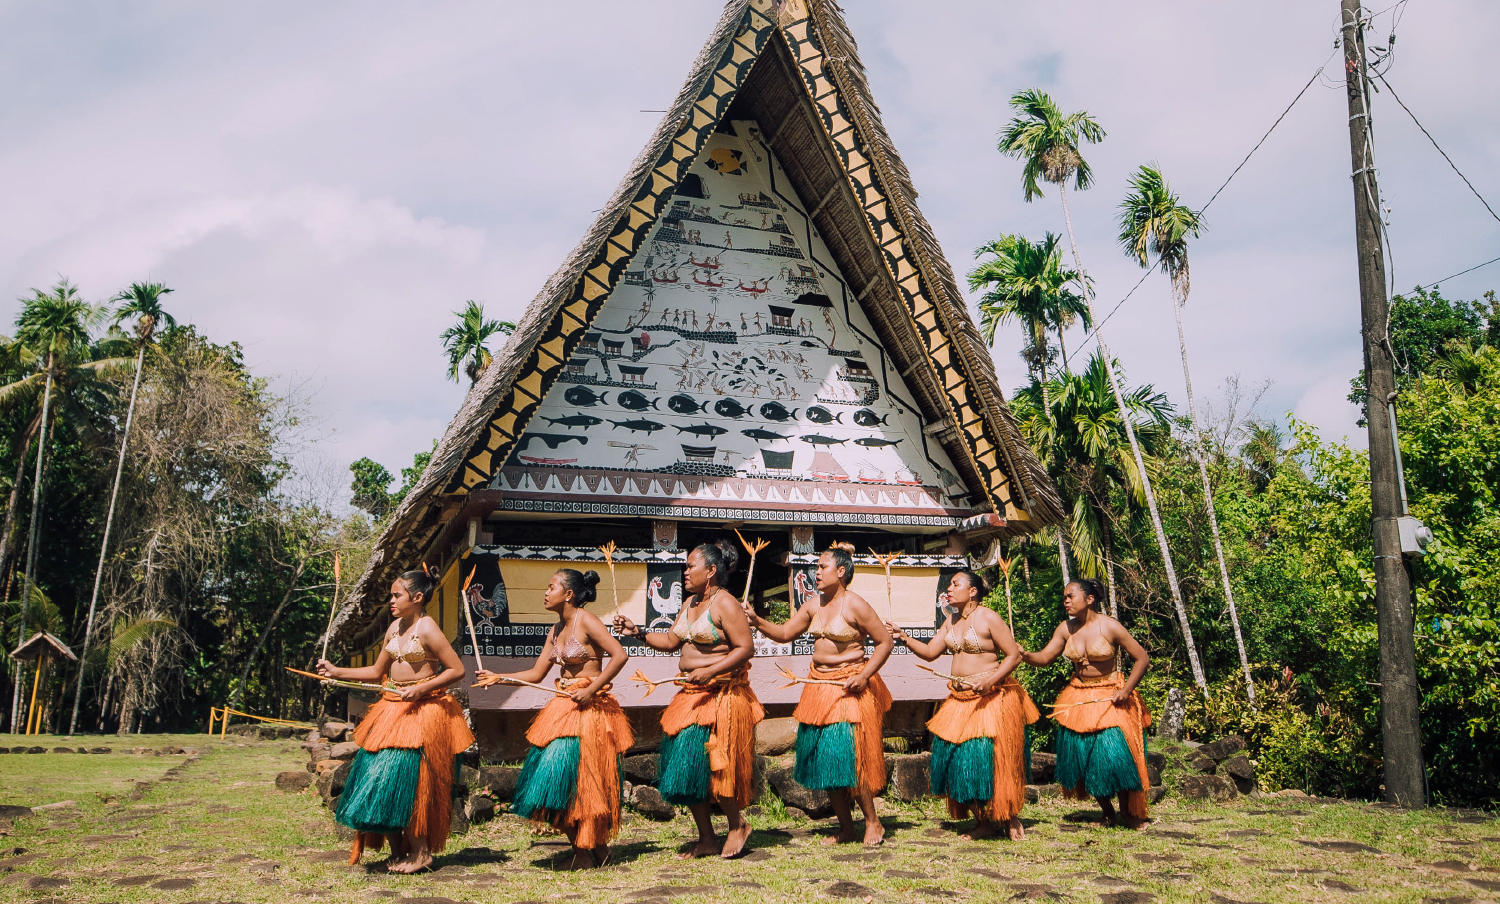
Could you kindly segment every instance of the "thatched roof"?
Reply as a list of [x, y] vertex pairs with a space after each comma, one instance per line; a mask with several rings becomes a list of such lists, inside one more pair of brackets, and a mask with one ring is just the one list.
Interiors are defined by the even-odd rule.
[[38, 632], [30, 638], [16, 647], [9, 655], [13, 659], [20, 661], [31, 661], [43, 656], [69, 661], [77, 661], [77, 657], [66, 644], [52, 634], [45, 632]]
[[721, 120], [756, 119], [832, 253], [920, 406], [927, 431], [949, 453], [979, 510], [996, 512], [1004, 521], [992, 535], [1025, 534], [1062, 521], [1062, 506], [1044, 470], [1025, 444], [1007, 408], [987, 349], [966, 309], [965, 299], [929, 225], [916, 206], [917, 192], [881, 121], [842, 11], [830, 0], [730, 0], [675, 101], [595, 222], [530, 304], [511, 339], [470, 391], [417, 484], [399, 506], [341, 614], [335, 631], [343, 635], [356, 626], [350, 615], [382, 600], [384, 589], [399, 571], [440, 557], [463, 514], [487, 514], [498, 494], [488, 487], [654, 223], [670, 204], [676, 185]]

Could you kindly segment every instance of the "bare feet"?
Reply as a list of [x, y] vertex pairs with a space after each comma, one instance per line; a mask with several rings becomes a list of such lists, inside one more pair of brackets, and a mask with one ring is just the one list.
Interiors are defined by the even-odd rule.
[[571, 871], [594, 868], [595, 862], [591, 851], [583, 849], [579, 849], [575, 848], [573, 857], [567, 869]]
[[842, 843], [846, 843], [854, 841], [856, 837], [855, 831], [851, 824], [850, 827], [841, 829], [838, 833], [826, 837], [822, 839], [821, 843], [826, 846], [830, 846]]
[[600, 867], [608, 865], [612, 855], [612, 848], [608, 845], [600, 845], [590, 852], [595, 866]]
[[982, 840], [997, 837], [998, 833], [998, 829], [992, 821], [986, 819], [984, 820], [977, 820], [975, 826], [968, 832], [961, 835], [963, 839], [972, 841], [975, 840]]
[[742, 819], [739, 828], [728, 830], [725, 843], [721, 852], [721, 858], [729, 859], [739, 855], [744, 849], [749, 839], [752, 830], [749, 822]]
[[867, 820], [865, 834], [863, 841], [864, 846], [872, 847], [882, 845], [885, 835], [883, 824], [878, 820]]
[[1024, 839], [1025, 835], [1024, 827], [1021, 821], [1018, 817], [1012, 817], [1007, 824], [1008, 834], [1011, 841], [1020, 841]]
[[689, 851], [678, 855], [679, 859], [687, 860], [710, 856], [718, 852], [719, 845], [716, 837], [702, 839]]
[[1143, 831], [1149, 825], [1150, 819], [1137, 819], [1127, 816], [1123, 818], [1122, 823], [1127, 828], [1138, 831]]
[[412, 874], [430, 868], [433, 862], [433, 857], [426, 849], [422, 848], [414, 851], [406, 857], [387, 868], [389, 872], [403, 874]]

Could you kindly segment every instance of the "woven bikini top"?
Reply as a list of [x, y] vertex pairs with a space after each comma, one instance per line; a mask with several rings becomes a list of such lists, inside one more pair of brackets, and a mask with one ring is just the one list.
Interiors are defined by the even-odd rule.
[[825, 639], [840, 643], [850, 643], [858, 640], [863, 636], [863, 632], [858, 628], [848, 623], [843, 617], [842, 610], [825, 624], [823, 618], [823, 607], [821, 606], [814, 614], [807, 633], [814, 638]]
[[561, 622], [553, 638], [553, 645], [551, 658], [553, 662], [559, 665], [579, 665], [599, 658], [594, 655], [588, 646], [580, 642], [577, 636], [578, 630], [576, 615], [573, 628], [566, 643], [560, 643]]
[[711, 618], [711, 607], [700, 600], [698, 606], [701, 610], [701, 615], [689, 625], [686, 620], [689, 613], [686, 605], [672, 628], [672, 634], [683, 641], [704, 645], [718, 645], [723, 639]]
[[961, 639], [955, 634], [951, 625], [945, 637], [945, 643], [949, 654], [955, 654], [960, 652], [972, 654], [986, 652], [982, 645], [982, 641], [971, 622]]
[[401, 634], [394, 635], [384, 649], [397, 661], [412, 664], [416, 664], [428, 661], [435, 661], [436, 657], [429, 656], [419, 637], [415, 624], [404, 640]]
[[1100, 633], [1085, 646], [1079, 639], [1077, 635], [1070, 636], [1064, 647], [1063, 655], [1076, 664], [1081, 663], [1086, 659], [1091, 662], [1102, 661], [1114, 659], [1116, 654], [1115, 646]]

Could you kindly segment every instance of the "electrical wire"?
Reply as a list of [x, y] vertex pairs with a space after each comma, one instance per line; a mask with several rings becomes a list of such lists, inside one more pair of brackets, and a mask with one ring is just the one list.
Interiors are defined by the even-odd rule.
[[1392, 97], [1430, 141], [1434, 147], [1475, 196], [1484, 206], [1493, 218], [1500, 222], [1500, 217], [1464, 174], [1459, 169], [1450, 157], [1440, 146], [1432, 135], [1420, 122], [1412, 111], [1404, 103], [1394, 91], [1382, 73], [1376, 72], [1375, 76], [1387, 89]]
[[[1293, 99], [1197, 213], [1201, 214], [1205, 212], [1264, 143], [1323, 72], [1329, 61], [1337, 52], [1337, 48], [1314, 73]], [[1113, 316], [1128, 299], [1132, 296], [1159, 265], [1159, 261], [1151, 266], [1130, 291], [1113, 306], [1108, 314], [1090, 330], [1065, 360], [1065, 365], [1069, 363]]]
[[1427, 285], [1419, 287], [1419, 291], [1433, 288], [1444, 282], [1472, 272], [1481, 268], [1500, 261], [1500, 256], [1476, 265]]

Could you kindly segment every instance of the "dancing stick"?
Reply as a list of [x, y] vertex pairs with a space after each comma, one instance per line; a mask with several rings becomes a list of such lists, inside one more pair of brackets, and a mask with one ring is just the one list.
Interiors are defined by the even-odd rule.
[[769, 541], [757, 537], [753, 544], [745, 539], [738, 529], [733, 528], [744, 547], [750, 555], [750, 560], [745, 587], [744, 598], [741, 605], [749, 611], [750, 606], [750, 598], [752, 587], [756, 556], [759, 552], [769, 545]]
[[518, 678], [495, 675], [489, 679], [490, 683], [481, 685], [476, 682], [472, 687], [488, 687], [495, 683], [503, 682], [532, 688], [564, 697], [571, 697], [571, 693], [541, 684], [529, 682]]
[[287, 671], [300, 675], [313, 678], [325, 683], [352, 689], [383, 691], [387, 689], [384, 685], [350, 681], [334, 678], [285, 666]]
[[338, 608], [338, 601], [340, 593], [341, 567], [340, 553], [335, 552], [333, 567], [335, 578], [335, 593], [332, 600], [330, 614], [323, 645], [321, 659], [326, 660], [328, 647], [331, 637], [331, 631]]
[[618, 587], [615, 568], [614, 553], [618, 548], [615, 541], [611, 540], [598, 548], [604, 556], [611, 575], [611, 583], [614, 606], [616, 614], [620, 614], [620, 607], [618, 595]]
[[1102, 698], [1091, 700], [1082, 701], [1066, 704], [1045, 704], [1050, 708], [1057, 709], [1090, 704], [1108, 702], [1113, 702], [1113, 697], [1109, 698]]
[[477, 635], [471, 613], [473, 602], [470, 596], [470, 586], [477, 570], [477, 563], [471, 569], [470, 575], [465, 580], [461, 595], [463, 599], [463, 608], [473, 647], [477, 670], [484, 670], [479, 651], [479, 645], [477, 641]]
[[966, 676], [956, 676], [943, 673], [917, 662], [917, 667], [931, 673], [937, 677], [956, 683], [961, 687], [968, 686], [970, 681], [983, 678], [995, 672], [999, 668], [989, 670], [985, 672]]
[[1010, 572], [1018, 557], [1013, 556], [1009, 559], [998, 557], [997, 563], [1003, 575], [1006, 595], [1008, 616], [1007, 623], [1014, 631], [1014, 620], [1012, 602]]
[[891, 578], [891, 564], [900, 557], [900, 553], [895, 553], [884, 555], [877, 553], [872, 547], [870, 552], [884, 567], [887, 589], [888, 613], [889, 619], [894, 620], [894, 605]]
[[783, 665], [778, 665], [778, 673], [789, 682], [785, 687], [790, 687], [794, 684], [812, 684], [845, 687], [846, 681], [807, 678], [798, 676]]
[[647, 685], [647, 690], [643, 696], [648, 696], [659, 686], [663, 684], [674, 683], [687, 683], [687, 678], [680, 676], [665, 679], [658, 681], [654, 681], [647, 676], [642, 670], [638, 669], [629, 677], [634, 681]]

